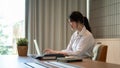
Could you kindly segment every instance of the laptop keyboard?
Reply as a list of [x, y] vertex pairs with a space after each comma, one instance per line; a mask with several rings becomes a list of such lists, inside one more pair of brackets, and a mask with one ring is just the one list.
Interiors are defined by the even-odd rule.
[[27, 65], [27, 68], [83, 68], [79, 66], [78, 66], [65, 63], [52, 61], [47, 62], [49, 61], [43, 61], [39, 63], [35, 63], [27, 62], [29, 63], [24, 63], [26, 67]]

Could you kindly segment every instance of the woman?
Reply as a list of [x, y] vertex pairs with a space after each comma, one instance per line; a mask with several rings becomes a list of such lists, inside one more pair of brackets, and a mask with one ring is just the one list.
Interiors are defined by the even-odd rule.
[[83, 58], [92, 57], [92, 50], [94, 46], [94, 39], [92, 34], [90, 33], [92, 32], [87, 31], [90, 29], [87, 30], [84, 24], [85, 24], [83, 15], [79, 12], [78, 11], [74, 11], [74, 13], [73, 11], [69, 17], [69, 21], [70, 25], [73, 30], [76, 30], [71, 37], [71, 39], [66, 49], [61, 51], [56, 51], [51, 49], [47, 49], [46, 48], [45, 53], [50, 54], [62, 54], [66, 55], [77, 56]]

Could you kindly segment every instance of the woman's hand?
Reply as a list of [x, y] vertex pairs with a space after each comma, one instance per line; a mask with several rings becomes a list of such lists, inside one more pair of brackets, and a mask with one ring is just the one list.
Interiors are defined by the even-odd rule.
[[44, 50], [45, 54], [56, 54], [56, 51], [51, 49], [46, 49]]
[[67, 53], [65, 52], [52, 50], [53, 49], [46, 49], [44, 50], [45, 54], [62, 54], [66, 56], [67, 56]]

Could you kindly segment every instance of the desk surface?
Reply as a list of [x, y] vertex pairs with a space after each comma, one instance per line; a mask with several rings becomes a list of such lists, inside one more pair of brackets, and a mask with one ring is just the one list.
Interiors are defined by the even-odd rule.
[[[21, 64], [21, 63], [30, 62], [39, 62], [41, 61], [28, 57], [21, 57], [14, 55], [1, 55], [0, 58], [0, 68], [26, 68], [22, 65]], [[120, 65], [108, 63], [101, 62], [89, 60], [84, 59], [83, 62], [73, 62], [69, 64], [71, 64], [81, 66], [85, 68], [120, 68]]]

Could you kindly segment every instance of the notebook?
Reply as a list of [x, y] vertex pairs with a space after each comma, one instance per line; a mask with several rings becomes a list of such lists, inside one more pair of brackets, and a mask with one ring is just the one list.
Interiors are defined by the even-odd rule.
[[60, 62], [67, 62], [65, 63], [74, 62], [82, 62], [82, 58], [73, 56], [72, 57], [70, 56], [63, 58], [57, 58], [57, 61]]

